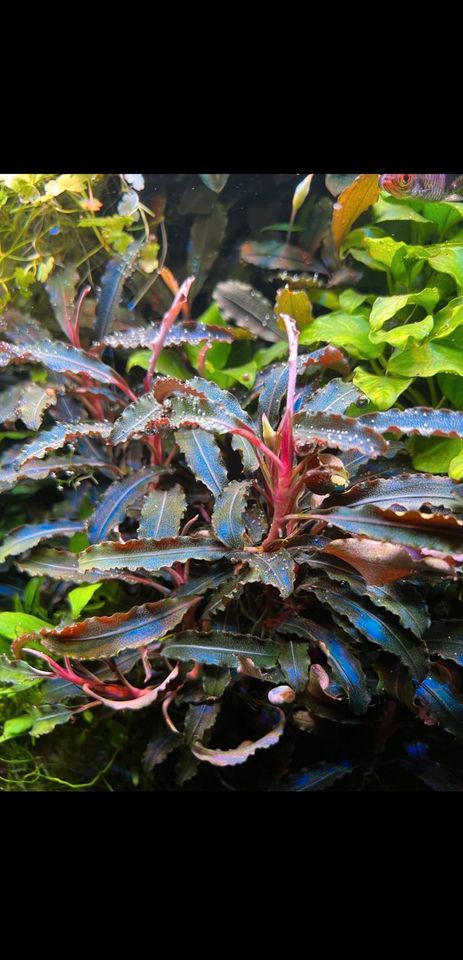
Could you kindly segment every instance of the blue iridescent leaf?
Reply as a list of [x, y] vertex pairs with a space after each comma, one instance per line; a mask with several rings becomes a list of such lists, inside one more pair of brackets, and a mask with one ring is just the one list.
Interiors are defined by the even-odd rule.
[[89, 522], [88, 531], [89, 543], [103, 542], [107, 535], [115, 526], [123, 521], [126, 515], [127, 507], [144, 487], [155, 480], [161, 471], [160, 468], [143, 469], [119, 481], [116, 481], [106, 490]]

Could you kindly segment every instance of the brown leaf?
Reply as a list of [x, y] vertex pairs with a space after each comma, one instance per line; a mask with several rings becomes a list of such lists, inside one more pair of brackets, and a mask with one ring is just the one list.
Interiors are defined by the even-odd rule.
[[428, 559], [422, 559], [414, 549], [409, 550], [397, 544], [391, 544], [365, 538], [360, 540], [351, 538], [334, 540], [324, 548], [323, 553], [333, 555], [347, 562], [363, 576], [367, 583], [380, 586], [419, 573], [436, 573], [442, 576], [454, 576], [454, 569], [448, 558], [438, 561], [440, 569], [434, 570]]
[[377, 200], [379, 195], [379, 174], [361, 174], [340, 195], [333, 209], [332, 232], [333, 240], [337, 250], [356, 219]]

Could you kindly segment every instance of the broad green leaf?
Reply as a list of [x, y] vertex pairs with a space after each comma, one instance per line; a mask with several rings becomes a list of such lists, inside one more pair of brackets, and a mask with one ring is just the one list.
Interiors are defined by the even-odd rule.
[[424, 344], [410, 343], [401, 351], [395, 351], [388, 362], [388, 371], [392, 374], [408, 377], [431, 377], [438, 373], [452, 373], [463, 376], [463, 355], [461, 349], [454, 345], [434, 340]]
[[373, 343], [387, 343], [393, 346], [400, 347], [404, 346], [410, 339], [420, 342], [426, 339], [433, 330], [433, 318], [429, 315], [423, 319], [414, 323], [408, 323], [394, 327], [393, 329], [380, 329], [376, 331], [370, 330], [370, 338]]
[[213, 529], [218, 539], [231, 547], [239, 548], [243, 546], [245, 530], [245, 523], [243, 517], [250, 485], [249, 481], [232, 481], [225, 486], [217, 498], [212, 519]]
[[463, 297], [458, 297], [448, 302], [445, 307], [435, 314], [434, 321], [434, 325], [431, 340], [440, 339], [448, 336], [456, 330], [463, 322]]
[[451, 402], [454, 407], [459, 410], [463, 410], [463, 378], [459, 375], [442, 373], [438, 375], [437, 379], [439, 387], [442, 392]]
[[85, 525], [79, 521], [52, 520], [38, 524], [23, 526], [7, 536], [0, 547], [0, 562], [3, 562], [9, 555], [16, 555], [32, 548], [44, 539], [57, 536], [71, 537], [76, 531], [82, 531]]
[[102, 585], [101, 583], [93, 583], [95, 584], [90, 584], [70, 590], [67, 596], [71, 609], [71, 614], [73, 619], [77, 619], [80, 615], [82, 611], [87, 605], [93, 597], [94, 593], [100, 589]]
[[[413, 439], [412, 456], [413, 467], [418, 470], [426, 471], [430, 473], [444, 473], [448, 472], [450, 465], [463, 451], [463, 440], [449, 438], [447, 439], [440, 437], [431, 438], [423, 437], [417, 437]], [[453, 479], [462, 479], [457, 476]]]
[[[228, 479], [221, 452], [214, 438], [204, 430], [198, 428], [194, 430], [177, 430], [174, 435], [180, 450], [184, 455], [188, 465], [196, 478], [206, 485], [215, 497], [219, 496]], [[256, 470], [258, 465], [256, 461]]]
[[384, 349], [382, 345], [372, 343], [369, 336], [370, 329], [368, 321], [365, 317], [359, 314], [351, 314], [341, 311], [334, 311], [314, 318], [310, 325], [303, 330], [299, 339], [300, 345], [310, 345], [317, 342], [327, 342], [337, 347], [345, 349], [348, 354], [358, 359], [372, 359], [380, 356]]
[[456, 480], [463, 480], [463, 444], [460, 450], [457, 455], [453, 457], [449, 465], [448, 470], [450, 477]]
[[[174, 349], [164, 348], [161, 352], [155, 366], [155, 372], [181, 379], [188, 379], [189, 374], [188, 369]], [[141, 349], [131, 354], [127, 361], [127, 372], [137, 366], [147, 371], [149, 368], [151, 356], [151, 350]]]
[[339, 305], [342, 311], [354, 314], [361, 305], [371, 298], [368, 294], [362, 293], [351, 288], [343, 291], [339, 294]]
[[146, 498], [142, 509], [138, 531], [138, 537], [142, 539], [153, 538], [175, 537], [179, 532], [181, 520], [187, 508], [187, 501], [183, 490], [177, 483], [174, 487], [164, 490], [157, 489], [150, 492]]
[[183, 599], [165, 599], [133, 608], [126, 613], [117, 613], [109, 617], [93, 617], [63, 628], [41, 630], [39, 637], [32, 635], [32, 639], [39, 639], [46, 648], [59, 655], [69, 656], [79, 660], [112, 657], [126, 649], [137, 649], [162, 637], [176, 626], [183, 618], [187, 610], [196, 602], [196, 598], [187, 597]]
[[425, 309], [426, 313], [431, 313], [436, 305], [440, 297], [439, 292], [437, 288], [426, 288], [420, 292], [401, 295], [377, 297], [372, 306], [370, 316], [370, 326], [373, 331], [381, 330], [384, 324], [394, 318], [399, 311], [410, 304], [420, 305]]
[[458, 291], [463, 292], [463, 245], [453, 246], [447, 243], [440, 245], [440, 249], [437, 252], [427, 256], [429, 265], [436, 271], [446, 273], [453, 277], [456, 282]]
[[34, 718], [28, 714], [6, 720], [5, 724], [4, 724], [2, 736], [0, 738], [0, 742], [4, 742], [22, 735], [28, 731], [34, 725]]
[[123, 542], [106, 542], [90, 546], [79, 557], [79, 569], [84, 573], [90, 570], [104, 571], [117, 569], [134, 571], [145, 570], [153, 573], [176, 562], [185, 562], [189, 559], [210, 560], [220, 559], [230, 554], [230, 548], [224, 546], [211, 539], [200, 537], [170, 537], [158, 539], [134, 540]]
[[385, 410], [392, 406], [403, 392], [412, 384], [413, 380], [390, 376], [371, 374], [361, 367], [357, 367], [354, 373], [353, 382], [356, 387], [363, 392], [368, 399], [373, 402], [379, 410]]
[[363, 241], [363, 245], [372, 258], [386, 270], [390, 270], [397, 253], [405, 254], [409, 251], [405, 243], [396, 241], [390, 236], [380, 237], [368, 237], [366, 236]]
[[429, 223], [430, 221], [406, 203], [402, 202], [397, 203], [393, 199], [390, 201], [380, 196], [378, 200], [373, 207], [372, 211], [374, 220], [376, 223], [402, 220], [423, 223]]
[[167, 638], [163, 644], [162, 653], [169, 659], [178, 659], [184, 661], [192, 660], [200, 663], [211, 664], [218, 666], [238, 667], [242, 657], [251, 659], [256, 666], [266, 668], [274, 666], [277, 660], [278, 650], [277, 645], [270, 641], [247, 635], [236, 633], [230, 633], [220, 630], [212, 630], [206, 633], [192, 630], [188, 630]]
[[158, 467], [145, 468], [111, 484], [101, 498], [89, 522], [88, 529], [88, 538], [90, 543], [102, 542], [114, 527], [123, 521], [127, 513], [127, 508], [146, 486], [154, 481], [163, 470]]

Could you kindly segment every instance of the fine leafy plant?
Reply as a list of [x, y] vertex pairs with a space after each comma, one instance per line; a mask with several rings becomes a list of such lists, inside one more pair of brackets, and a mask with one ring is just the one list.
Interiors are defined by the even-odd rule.
[[[415, 728], [431, 726], [458, 740], [463, 736], [459, 583], [463, 564], [463, 499], [460, 485], [452, 479], [411, 471], [404, 438], [463, 438], [463, 413], [442, 408], [371, 410], [364, 387], [349, 380], [348, 347], [333, 339], [311, 352], [299, 351], [316, 319], [306, 315], [306, 300], [283, 290], [275, 312], [258, 305], [254, 336], [272, 332], [267, 350], [289, 358], [266, 367], [238, 397], [213, 380], [194, 373], [219, 344], [232, 345], [240, 334], [240, 316], [254, 312], [241, 286], [217, 286], [216, 303], [238, 326], [182, 319], [196, 276], [187, 277], [158, 325], [139, 322], [129, 330], [117, 321], [117, 309], [129, 258], [141, 252], [130, 248], [108, 265], [97, 306], [94, 339], [82, 347], [80, 325], [83, 297], [65, 296], [66, 310], [60, 314], [69, 343], [50, 338], [40, 324], [14, 309], [3, 314], [0, 363], [11, 378], [2, 397], [8, 444], [2, 456], [4, 594], [11, 608], [0, 615], [0, 692], [5, 705], [2, 744], [21, 736], [53, 737], [64, 727], [71, 731], [115, 730], [116, 750], [121, 750], [122, 729], [139, 751], [145, 784], [174, 790], [209, 771], [219, 788], [249, 786], [289, 790], [323, 789], [341, 781], [357, 789], [376, 776], [394, 729], [394, 707], [405, 713], [400, 761], [405, 776], [452, 778], [452, 765], [436, 772], [425, 745], [412, 757]], [[173, 349], [188, 378], [158, 372], [162, 349]], [[144, 350], [144, 379], [137, 364], [130, 367], [130, 383], [120, 371], [124, 350]], [[359, 745], [374, 734], [367, 764]], [[347, 731], [340, 749], [332, 729]], [[31, 514], [20, 505], [35, 493]], [[445, 602], [436, 600], [436, 585], [442, 589]], [[289, 299], [299, 323], [284, 306]]]

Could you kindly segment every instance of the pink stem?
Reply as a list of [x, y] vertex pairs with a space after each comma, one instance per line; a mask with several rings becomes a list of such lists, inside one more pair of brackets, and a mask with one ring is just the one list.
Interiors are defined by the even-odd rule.
[[152, 353], [148, 371], [145, 380], [145, 387], [146, 393], [150, 391], [152, 384], [155, 366], [160, 353], [163, 347], [166, 336], [187, 301], [189, 291], [192, 285], [195, 280], [195, 276], [190, 276], [183, 282], [176, 295], [170, 308], [165, 314], [161, 323], [159, 334], [152, 348]]

